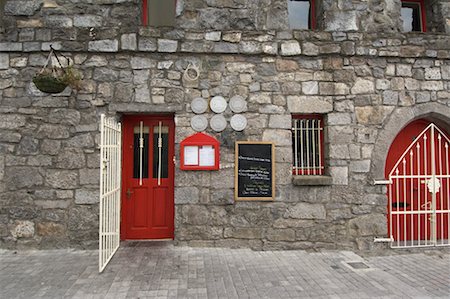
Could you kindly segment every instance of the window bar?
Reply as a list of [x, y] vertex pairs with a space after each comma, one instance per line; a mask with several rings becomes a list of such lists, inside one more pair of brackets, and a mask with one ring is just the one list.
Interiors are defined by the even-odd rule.
[[432, 124], [431, 129], [430, 138], [431, 144], [430, 148], [431, 156], [431, 161], [430, 165], [431, 169], [432, 189], [431, 195], [432, 199], [431, 208], [431, 215], [430, 226], [431, 239], [432, 245], [436, 245], [437, 241], [437, 228], [436, 205], [436, 191], [435, 193], [436, 187], [436, 162], [435, 164], [436, 159], [435, 154], [436, 156], [435, 141], [435, 128]]
[[[443, 203], [443, 194], [442, 194], [444, 190], [443, 189], [439, 191], [440, 200], [440, 204], [439, 209], [441, 229], [440, 240], [442, 245], [444, 238], [444, 233], [443, 235], [444, 229], [443, 224], [444, 226], [443, 212], [444, 208]], [[440, 133], [438, 133], [438, 145], [439, 165], [439, 172], [441, 179], [442, 177], [442, 142]]]
[[420, 140], [418, 140], [417, 143], [416, 147], [417, 161], [417, 171], [418, 177], [417, 181], [418, 195], [418, 226], [417, 224], [418, 230], [418, 245], [420, 245], [421, 237], [421, 216], [422, 218], [421, 209], [421, 191], [420, 166]]
[[310, 173], [310, 154], [309, 137], [309, 120], [306, 120], [306, 139], [307, 161], [307, 166], [308, 176]]
[[313, 155], [312, 153], [313, 165], [313, 174], [316, 175], [316, 153], [315, 149], [316, 149], [315, 137], [316, 133], [315, 124], [315, 120], [312, 120], [312, 126], [311, 130], [312, 134], [312, 149]]
[[[414, 238], [414, 199], [413, 192], [414, 178], [410, 178], [410, 193], [411, 203], [410, 208], [411, 216], [410, 214], [411, 232], [411, 238], [410, 238], [413, 242]], [[409, 162], [410, 166], [410, 174], [413, 175], [413, 163], [414, 165], [413, 156], [413, 151], [411, 148], [410, 153], [410, 158]]]
[[159, 121], [159, 126], [158, 143], [158, 186], [162, 185], [161, 184], [161, 166], [162, 158], [161, 160], [162, 148], [162, 139], [161, 135], [162, 127], [161, 129], [162, 123], [163, 122]]
[[406, 248], [407, 244], [407, 216], [406, 209], [407, 193], [406, 191], [407, 179], [405, 175], [406, 175], [406, 160], [404, 157], [402, 162], [403, 166], [402, 172], [405, 177], [401, 178], [403, 179], [403, 199], [402, 197], [403, 205], [403, 225], [404, 225], [403, 229], [404, 235], [403, 234], [404, 241], [404, 245]]
[[142, 181], [143, 163], [143, 149], [144, 145], [143, 130], [143, 121], [140, 121], [140, 127], [139, 150], [139, 177], [140, 177], [139, 181], [139, 185], [142, 185]]
[[318, 159], [319, 163], [318, 162], [319, 168], [319, 175], [321, 175], [323, 174], [322, 169], [322, 162], [321, 157], [322, 159], [321, 142], [321, 121], [319, 118], [318, 123], [318, 155], [319, 155]]
[[[424, 191], [425, 212], [424, 225], [425, 235], [424, 233], [425, 239], [425, 245], [428, 245], [428, 223], [429, 225], [428, 216], [428, 205], [427, 203], [428, 199], [427, 194], [427, 186], [425, 186]], [[424, 176], [428, 176], [427, 157], [427, 137], [425, 132], [423, 139], [424, 141], [424, 150], [423, 154], [424, 162]], [[426, 181], [425, 179], [425, 183], [426, 185]]]
[[304, 120], [300, 120], [300, 135], [301, 133], [300, 140], [300, 148], [301, 156], [300, 154], [301, 162], [301, 174], [303, 175], [305, 174], [304, 169], [304, 164], [303, 147], [303, 137], [304, 131], [303, 126]]
[[395, 184], [396, 188], [396, 206], [395, 206], [397, 214], [396, 212], [396, 216], [396, 237], [397, 243], [400, 247], [401, 246], [400, 243], [401, 242], [400, 237], [400, 218], [398, 212], [399, 205], [398, 205], [400, 193], [399, 195], [399, 179], [398, 174], [399, 176], [399, 172], [398, 167], [395, 172], [396, 174], [396, 180]]
[[296, 118], [294, 121], [294, 150], [295, 168], [295, 174], [298, 175], [298, 138], [298, 121]]

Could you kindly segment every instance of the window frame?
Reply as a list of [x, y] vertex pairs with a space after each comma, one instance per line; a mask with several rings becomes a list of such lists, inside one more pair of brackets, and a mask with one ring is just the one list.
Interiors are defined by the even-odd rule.
[[[291, 28], [289, 23], [290, 30], [315, 30], [316, 28], [316, 12], [315, 14], [316, 9], [315, 0], [308, 0], [310, 5], [309, 14], [310, 14], [309, 17], [308, 23], [310, 20], [310, 28]], [[289, 22], [289, 9], [288, 11], [288, 24]], [[292, 0], [286, 0], [289, 2], [294, 1]]]
[[[401, 8], [402, 8], [404, 3], [410, 3], [419, 4], [420, 13], [419, 11], [420, 19], [420, 25], [421, 31], [408, 31], [411, 32], [426, 32], [426, 18], [425, 1], [423, 0], [401, 0]], [[403, 22], [402, 25], [402, 32], [407, 33], [409, 33], [404, 31], [403, 30]]]
[[[306, 176], [325, 176], [325, 149], [324, 130], [325, 132], [324, 123], [324, 114], [292, 114], [292, 123], [291, 127], [292, 135], [292, 150], [293, 156], [292, 171], [292, 175], [301, 177]], [[295, 127], [294, 129], [295, 120], [318, 120], [319, 136], [318, 150], [319, 152], [319, 165], [316, 167], [314, 162], [314, 166], [313, 170], [305, 170], [303, 166], [299, 167], [298, 161], [296, 159], [297, 154], [295, 146]], [[306, 167], [311, 168], [310, 165]]]
[[[151, 0], [142, 0], [142, 26], [150, 26], [148, 21], [148, 2]], [[174, 8], [175, 6], [174, 14], [175, 19], [176, 17], [176, 13], [177, 1], [179, 0], [173, 0], [175, 3]], [[164, 27], [162, 26], [153, 26], [156, 27]], [[166, 1], [168, 0], [164, 0]]]

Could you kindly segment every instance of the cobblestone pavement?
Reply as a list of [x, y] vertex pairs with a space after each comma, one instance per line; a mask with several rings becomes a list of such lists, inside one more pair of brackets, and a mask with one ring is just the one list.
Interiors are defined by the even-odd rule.
[[244, 249], [175, 247], [161, 242], [133, 242], [123, 244], [103, 274], [98, 274], [97, 261], [97, 251], [76, 251], [70, 250], [9, 252], [0, 250], [0, 298], [186, 298], [362, 298], [450, 298], [450, 251], [398, 254], [387, 256], [363, 257], [349, 251], [329, 251], [317, 252], [295, 251], [253, 251]]

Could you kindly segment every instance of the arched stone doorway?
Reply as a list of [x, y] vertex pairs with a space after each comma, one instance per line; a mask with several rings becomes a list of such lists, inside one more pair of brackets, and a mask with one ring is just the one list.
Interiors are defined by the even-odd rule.
[[392, 247], [444, 246], [449, 245], [450, 217], [450, 158], [449, 153], [450, 137], [445, 129], [426, 119], [419, 119], [410, 123], [399, 132], [390, 146], [385, 165], [385, 177], [388, 181], [387, 195], [388, 199], [387, 210], [389, 236], [393, 239]]

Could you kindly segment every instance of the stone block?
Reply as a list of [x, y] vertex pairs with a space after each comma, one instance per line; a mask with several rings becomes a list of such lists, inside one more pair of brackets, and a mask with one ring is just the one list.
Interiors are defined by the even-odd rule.
[[356, 78], [355, 82], [352, 88], [351, 89], [351, 93], [354, 94], [369, 94], [374, 93], [375, 90], [373, 81], [366, 79], [360, 78]]
[[304, 219], [317, 219], [321, 220], [326, 219], [326, 211], [324, 205], [320, 204], [300, 203], [299, 203], [294, 206], [288, 208], [284, 215], [285, 218]]
[[422, 82], [421, 83], [421, 87], [423, 90], [430, 91], [436, 91], [443, 90], [443, 82], [441, 81], [424, 81]]
[[37, 136], [41, 138], [61, 139], [65, 139], [69, 137], [70, 136], [69, 129], [67, 126], [60, 125], [44, 124], [39, 127], [39, 128], [37, 132]]
[[157, 44], [156, 39], [152, 38], [142, 38], [142, 37], [139, 39], [138, 46], [139, 51], [152, 52], [156, 51], [157, 49]]
[[222, 39], [223, 41], [233, 43], [239, 43], [241, 41], [242, 33], [240, 32], [230, 32], [228, 33], [224, 33]]
[[331, 159], [349, 159], [350, 157], [349, 149], [347, 144], [330, 144], [329, 147], [329, 155]]
[[135, 32], [130, 34], [123, 34], [121, 37], [121, 48], [122, 50], [126, 50], [135, 51], [137, 48], [137, 40]]
[[205, 40], [212, 41], [220, 41], [221, 37], [221, 32], [219, 31], [214, 31], [212, 32], [206, 32], [205, 35]]
[[344, 11], [336, 10], [331, 11], [327, 11], [326, 16], [327, 22], [325, 22], [325, 31], [354, 31], [358, 30], [357, 21], [357, 15], [355, 10]]
[[247, 239], [261, 239], [263, 234], [262, 229], [263, 228], [225, 228], [224, 231], [224, 237], [226, 238]]
[[329, 113], [327, 117], [327, 121], [328, 125], [348, 125], [352, 123], [352, 118], [350, 113]]
[[384, 92], [383, 90], [383, 104], [386, 105], [397, 105], [399, 97], [399, 96], [398, 92], [389, 90], [385, 90]]
[[333, 111], [333, 104], [331, 98], [326, 97], [310, 96], [288, 96], [287, 101], [289, 112], [294, 113], [327, 113]]
[[387, 233], [387, 219], [385, 215], [379, 214], [373, 214], [371, 215], [367, 215], [359, 217], [352, 219], [348, 222], [348, 227], [349, 231], [352, 236], [385, 236]]
[[301, 50], [300, 45], [297, 41], [287, 41], [281, 43], [281, 50], [280, 54], [283, 56], [292, 56], [301, 54]]
[[9, 167], [4, 170], [4, 182], [10, 190], [15, 190], [25, 188], [29, 188], [37, 186], [41, 186], [43, 183], [43, 178], [41, 174], [38, 169], [39, 168], [18, 166], [19, 167]]
[[319, 83], [316, 81], [306, 81], [302, 83], [302, 90], [303, 94], [308, 95], [314, 95], [318, 94], [319, 88]]
[[265, 129], [261, 140], [269, 142], [274, 142], [276, 146], [287, 146], [291, 145], [292, 140], [291, 142], [292, 137], [291, 134], [291, 130], [285, 129], [286, 130], [278, 129]]
[[366, 173], [370, 171], [370, 160], [363, 160], [359, 161], [351, 161], [350, 164], [350, 168], [349, 166], [350, 171], [358, 173]]
[[175, 190], [175, 204], [192, 204], [199, 203], [199, 191], [197, 187], [177, 187]]
[[442, 79], [449, 80], [450, 80], [450, 65], [442, 65], [441, 68]]
[[38, 11], [39, 11], [42, 6], [43, 2], [43, 0], [24, 1], [17, 0], [15, 1], [5, 1], [4, 11], [5, 15], [20, 16], [32, 16]]
[[272, 241], [295, 241], [295, 230], [293, 229], [270, 229], [272, 228], [268, 229], [267, 230], [264, 235], [267, 240]]
[[116, 71], [109, 68], [103, 67], [99, 67], [101, 68], [95, 68], [93, 76], [94, 80], [102, 82], [112, 82], [117, 81], [119, 77], [119, 73]]
[[99, 193], [97, 189], [92, 190], [86, 189], [78, 189], [76, 190], [75, 191], [75, 204], [89, 205], [93, 204], [97, 204], [99, 201]]
[[4, 53], [0, 53], [0, 70], [7, 69], [9, 68], [10, 61], [9, 60], [9, 54]]
[[17, 154], [24, 155], [31, 155], [36, 154], [38, 153], [39, 145], [39, 140], [31, 137], [29, 136], [23, 136], [21, 140], [17, 149]]
[[78, 171], [74, 170], [60, 170], [48, 169], [45, 176], [46, 185], [59, 189], [74, 189], [78, 187]]
[[158, 39], [157, 44], [157, 50], [160, 52], [166, 52], [173, 53], [177, 51], [178, 45], [178, 41], [174, 40], [164, 39]]
[[441, 78], [441, 70], [439, 67], [436, 67], [432, 68], [425, 68], [425, 79], [428, 80], [440, 80]]
[[156, 67], [156, 62], [149, 58], [143, 57], [132, 57], [131, 60], [131, 66], [133, 70], [136, 69], [149, 69], [155, 67]]
[[74, 15], [73, 18], [73, 25], [76, 27], [86, 27], [84, 28], [91, 27], [101, 27], [103, 22], [103, 18], [101, 16], [93, 15]]
[[334, 166], [332, 167], [330, 167], [329, 170], [331, 176], [333, 180], [333, 185], [348, 185], [348, 167]]
[[210, 223], [211, 219], [211, 217], [207, 207], [203, 205], [184, 205], [182, 208], [182, 218], [183, 223], [194, 225], [206, 225]]
[[41, 222], [36, 224], [36, 231], [39, 236], [48, 236], [52, 237], [59, 236], [64, 236], [66, 229], [64, 225], [62, 224], [51, 222]]
[[73, 21], [71, 17], [60, 15], [50, 15], [45, 18], [45, 25], [50, 28], [68, 28], [73, 27]]
[[331, 176], [317, 175], [293, 175], [292, 182], [293, 185], [300, 186], [325, 186], [330, 185], [332, 184], [332, 180]]
[[33, 222], [26, 220], [17, 220], [11, 225], [10, 230], [10, 232], [13, 238], [17, 240], [17, 239], [24, 238], [30, 238], [34, 236], [35, 232], [35, 226]]
[[269, 128], [282, 129], [291, 129], [291, 115], [289, 114], [285, 115], [270, 115], [269, 122]]
[[383, 122], [389, 114], [393, 111], [394, 107], [392, 106], [366, 106], [362, 107], [356, 107], [355, 110], [356, 118], [358, 123], [363, 124], [382, 124]]
[[88, 44], [88, 51], [91, 52], [117, 52], [119, 48], [118, 47], [119, 45], [118, 40], [110, 40], [106, 39], [108, 40], [104, 40], [90, 41]]
[[312, 43], [308, 42], [304, 42], [302, 45], [303, 53], [304, 55], [311, 56], [315, 56], [319, 54], [319, 46], [316, 45]]
[[22, 48], [23, 44], [22, 43], [12, 42], [0, 42], [0, 52], [18, 52], [22, 51]]

